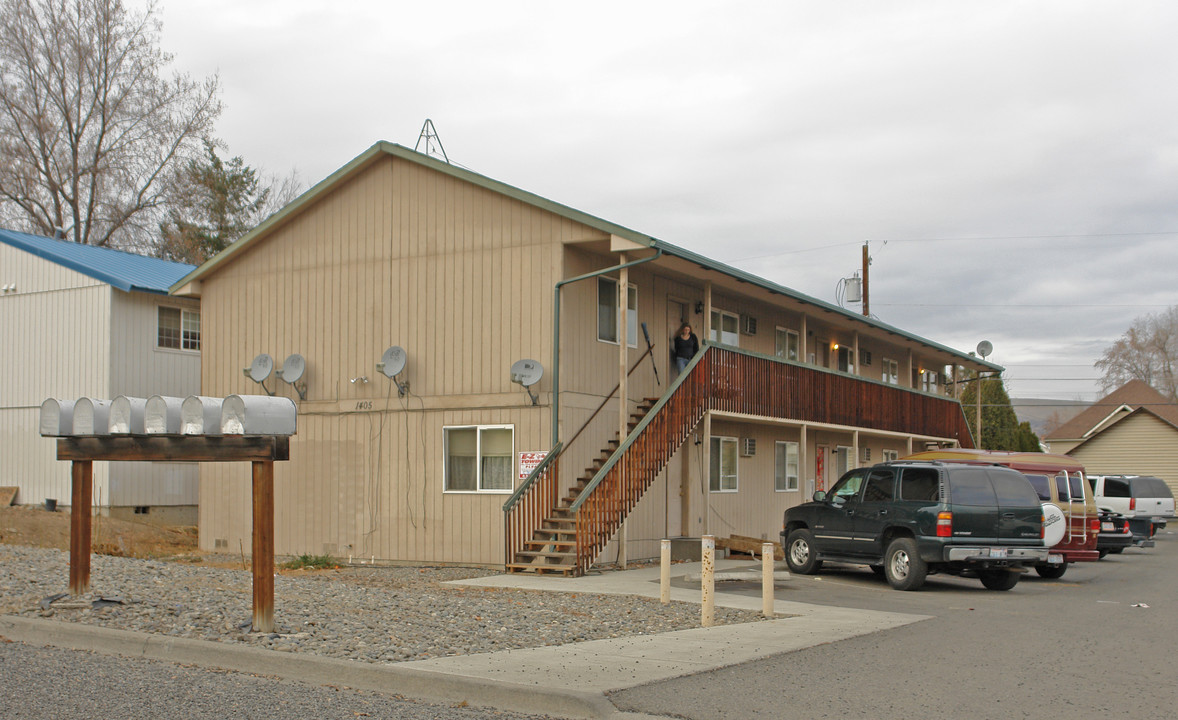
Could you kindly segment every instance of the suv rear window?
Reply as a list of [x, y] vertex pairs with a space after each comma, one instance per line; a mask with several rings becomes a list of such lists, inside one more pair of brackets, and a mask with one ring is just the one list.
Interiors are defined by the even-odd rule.
[[903, 468], [901, 472], [900, 495], [901, 499], [906, 501], [937, 502], [939, 498], [939, 472], [932, 468]]
[[1132, 492], [1132, 497], [1164, 498], [1173, 497], [1169, 488], [1163, 481], [1158, 478], [1150, 476], [1151, 477], [1144, 477], [1132, 478], [1129, 482]]
[[1028, 483], [1023, 475], [1015, 471], [1009, 471], [991, 470], [990, 475], [998, 500], [998, 505], [1004, 507], [1034, 507], [1039, 505], [1040, 500], [1037, 492]]
[[1025, 474], [1025, 476], [1035, 490], [1040, 501], [1050, 501], [1051, 497], [1050, 492], [1050, 481], [1047, 475], [1039, 474]]
[[952, 470], [949, 474], [949, 479], [951, 502], [956, 505], [975, 506], [997, 506], [997, 500], [993, 486], [985, 469], [977, 468], [961, 468]]
[[1127, 481], [1119, 479], [1106, 478], [1104, 482], [1104, 496], [1109, 497], [1127, 498], [1131, 497], [1129, 485]]

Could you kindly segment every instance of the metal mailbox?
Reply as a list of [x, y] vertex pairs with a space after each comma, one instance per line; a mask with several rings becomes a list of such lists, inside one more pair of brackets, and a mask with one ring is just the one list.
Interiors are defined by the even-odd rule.
[[143, 398], [123, 396], [118, 396], [112, 401], [109, 412], [108, 430], [110, 434], [133, 434], [140, 435], [145, 433], [144, 424], [146, 400]]
[[169, 396], [153, 395], [146, 400], [145, 407], [144, 428], [145, 434], [180, 434], [181, 426], [181, 413], [183, 398]]
[[290, 436], [295, 434], [297, 409], [291, 398], [248, 395], [228, 395], [222, 405], [220, 425], [221, 432], [226, 435]]
[[74, 407], [73, 426], [73, 435], [109, 435], [109, 420], [111, 404], [110, 400], [83, 397], [78, 399]]
[[221, 435], [221, 413], [223, 400], [219, 398], [200, 396], [188, 396], [182, 401], [180, 434], [189, 435]]
[[49, 437], [67, 436], [73, 434], [73, 414], [76, 400], [62, 400], [51, 398], [46, 400], [41, 404], [40, 425], [40, 435]]

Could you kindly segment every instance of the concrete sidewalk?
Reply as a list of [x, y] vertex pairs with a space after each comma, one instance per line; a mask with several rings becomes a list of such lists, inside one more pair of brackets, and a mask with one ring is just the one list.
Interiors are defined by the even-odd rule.
[[[745, 662], [908, 624], [927, 616], [847, 609], [777, 601], [774, 608], [780, 619], [564, 645], [380, 665], [220, 643], [127, 632], [72, 623], [0, 615], [0, 636], [27, 643], [87, 650], [268, 675], [305, 683], [340, 685], [446, 703], [460, 702], [511, 711], [579, 718], [631, 718], [639, 716], [618, 712], [606, 697], [608, 692]], [[454, 584], [577, 593], [659, 596], [659, 567], [607, 572], [572, 578], [503, 575], [460, 581]], [[686, 577], [699, 575], [700, 563], [685, 563], [673, 566], [671, 600], [700, 603], [699, 587], [683, 587]], [[715, 605], [761, 611], [761, 598], [724, 592], [723, 582], [716, 584]], [[759, 563], [717, 560], [717, 573], [759, 571]]]

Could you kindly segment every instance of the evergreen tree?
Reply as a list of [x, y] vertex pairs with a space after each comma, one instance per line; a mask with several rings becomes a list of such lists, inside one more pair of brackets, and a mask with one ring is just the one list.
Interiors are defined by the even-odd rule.
[[1032, 431], [1028, 422], [1019, 422], [1011, 404], [1004, 380], [983, 375], [981, 380], [982, 416], [982, 437], [978, 438], [976, 424], [976, 409], [978, 380], [971, 378], [961, 396], [961, 403], [971, 432], [979, 448], [991, 450], [1038, 452], [1040, 448], [1038, 436]]
[[271, 192], [270, 188], [262, 186], [255, 170], [246, 165], [240, 155], [225, 161], [220, 157], [213, 142], [205, 139], [205, 156], [188, 162], [179, 180], [178, 191], [165, 222], [161, 224], [160, 256], [174, 261], [201, 264], [246, 233], [259, 221]]

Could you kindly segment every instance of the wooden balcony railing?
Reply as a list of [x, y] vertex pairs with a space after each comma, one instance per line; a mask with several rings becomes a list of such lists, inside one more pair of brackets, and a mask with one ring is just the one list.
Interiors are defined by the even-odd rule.
[[[584, 573], [662, 470], [709, 409], [746, 415], [954, 439], [963, 447], [974, 447], [961, 405], [955, 400], [730, 348], [709, 345], [685, 368], [651, 410], [617, 448], [569, 508], [575, 516], [577, 572]], [[554, 506], [560, 484], [556, 465], [562, 447], [558, 444], [504, 506], [507, 533], [506, 554], [509, 563]]]

